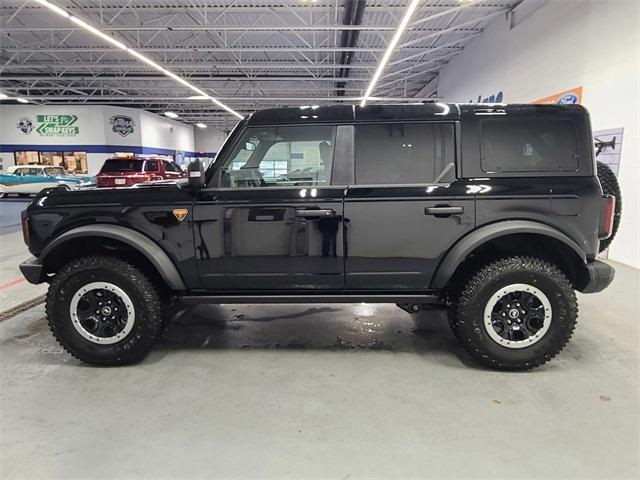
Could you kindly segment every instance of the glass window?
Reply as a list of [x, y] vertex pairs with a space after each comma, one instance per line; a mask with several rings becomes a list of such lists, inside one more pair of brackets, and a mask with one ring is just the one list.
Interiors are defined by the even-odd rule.
[[[408, 124], [393, 124], [357, 125], [355, 143], [355, 182], [362, 185], [373, 184], [415, 184], [430, 183], [439, 178], [451, 162], [455, 162], [453, 124], [432, 124], [422, 123]], [[455, 177], [455, 169], [449, 167], [448, 174], [439, 181], [452, 181]]]
[[18, 151], [14, 153], [15, 161], [15, 165], [30, 165], [39, 163], [39, 155], [37, 151]]
[[173, 162], [167, 161], [163, 161], [165, 171], [172, 172], [179, 172], [181, 171], [179, 166]]
[[40, 152], [35, 151], [31, 152], [15, 152], [16, 165], [43, 165], [60, 167], [70, 173], [85, 174], [88, 172], [87, 161], [87, 156], [86, 152]]
[[101, 172], [138, 172], [142, 171], [143, 162], [139, 160], [130, 160], [123, 158], [114, 158], [110, 159], [107, 159], [101, 168]]
[[145, 170], [151, 172], [155, 172], [159, 170], [159, 166], [157, 161], [146, 161], [146, 165]]
[[481, 162], [483, 171], [491, 173], [511, 172], [574, 171], [578, 169], [578, 162], [576, 128], [572, 120], [564, 119], [531, 119], [506, 118], [483, 120], [480, 125], [481, 143]]
[[229, 187], [309, 186], [330, 185], [334, 149], [335, 126], [310, 126], [248, 128], [242, 136], [232, 153], [221, 169], [222, 174], [221, 187]]
[[46, 175], [53, 176], [57, 176], [64, 175], [65, 173], [64, 169], [57, 167], [48, 167], [43, 169]]

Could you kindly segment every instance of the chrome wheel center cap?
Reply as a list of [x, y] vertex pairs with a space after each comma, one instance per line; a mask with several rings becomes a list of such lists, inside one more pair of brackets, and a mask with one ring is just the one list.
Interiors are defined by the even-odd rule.
[[517, 309], [511, 309], [508, 314], [511, 319], [516, 319], [519, 317], [520, 313]]
[[101, 311], [103, 316], [107, 316], [111, 315], [112, 311], [111, 307], [106, 306], [104, 307], [103, 307]]

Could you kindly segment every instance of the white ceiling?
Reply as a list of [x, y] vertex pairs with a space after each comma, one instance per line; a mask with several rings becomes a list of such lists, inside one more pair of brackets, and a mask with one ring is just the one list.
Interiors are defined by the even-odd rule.
[[[274, 106], [335, 103], [342, 100], [354, 104], [363, 93], [406, 8], [408, 1], [320, 0], [261, 1], [257, 0], [216, 1], [212, 0], [50, 0], [56, 4], [173, 71], [241, 113]], [[49, 103], [115, 104], [140, 107], [155, 112], [176, 111], [185, 122], [201, 121], [224, 129], [238, 120], [206, 100], [188, 100], [193, 92], [51, 11], [30, 0], [3, 0], [0, 6], [0, 91], [12, 96], [23, 96], [34, 102]], [[438, 70], [479, 34], [498, 15], [505, 14], [522, 0], [469, 1], [465, 0], [424, 0], [419, 6], [372, 95], [391, 101], [415, 101], [427, 98], [433, 93], [424, 87], [438, 74]]]

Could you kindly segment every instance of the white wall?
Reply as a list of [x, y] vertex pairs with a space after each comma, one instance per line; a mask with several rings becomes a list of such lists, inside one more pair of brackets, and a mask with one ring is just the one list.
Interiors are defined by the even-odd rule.
[[[139, 110], [106, 106], [41, 105], [0, 105], [0, 144], [67, 145], [71, 144], [102, 145], [140, 145]], [[36, 131], [37, 115], [74, 115], [78, 117], [74, 125], [78, 127], [78, 134], [68, 135], [42, 136]], [[134, 131], [125, 137], [113, 132], [109, 119], [115, 115], [125, 115], [131, 117], [134, 123]], [[17, 127], [18, 121], [24, 117], [31, 119], [34, 125], [34, 130], [29, 133], [23, 133]]]
[[640, 268], [640, 117], [640, 11], [640, 3], [636, 0], [603, 1], [585, 0], [580, 2], [555, 0], [548, 2], [511, 28], [509, 19], [500, 17], [488, 27], [480, 38], [465, 48], [462, 54], [454, 58], [440, 73], [438, 93], [445, 101], [460, 102], [477, 101], [478, 96], [486, 97], [502, 90], [505, 103], [528, 102], [579, 86], [583, 87], [582, 103], [590, 111], [593, 130], [624, 127], [624, 135], [619, 176], [624, 200], [623, 215], [620, 230], [610, 249], [609, 258]]
[[[51, 146], [55, 145], [66, 146], [87, 146], [108, 147], [117, 151], [131, 151], [126, 147], [139, 147], [193, 152], [195, 148], [193, 127], [143, 110], [122, 107], [102, 106], [58, 105], [0, 105], [0, 145], [36, 145]], [[77, 133], [45, 136], [37, 132], [37, 115], [76, 115], [78, 120], [73, 125], [78, 127]], [[113, 155], [107, 148], [103, 150], [87, 152], [87, 163], [89, 174], [97, 174], [105, 159]], [[111, 118], [117, 115], [125, 115], [133, 119], [133, 132], [123, 136], [113, 130], [113, 126], [110, 122]], [[33, 130], [28, 133], [21, 132], [17, 125], [22, 117], [30, 118], [33, 123]], [[3, 169], [14, 164], [14, 156], [12, 152], [0, 152]], [[115, 149], [121, 145], [123, 149]]]
[[140, 110], [141, 134], [141, 146], [186, 151], [190, 152], [194, 151], [194, 130], [193, 126], [184, 124], [170, 119], [166, 117], [157, 115]]
[[198, 152], [212, 153], [213, 152], [217, 153], [227, 137], [226, 133], [215, 128], [210, 127], [206, 129], [195, 128], [195, 151]]

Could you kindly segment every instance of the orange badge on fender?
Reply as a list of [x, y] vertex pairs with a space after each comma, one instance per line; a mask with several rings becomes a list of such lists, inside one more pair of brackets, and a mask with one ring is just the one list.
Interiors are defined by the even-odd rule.
[[185, 209], [181, 208], [179, 209], [173, 209], [173, 213], [177, 220], [181, 222], [185, 219], [188, 214], [188, 209]]

